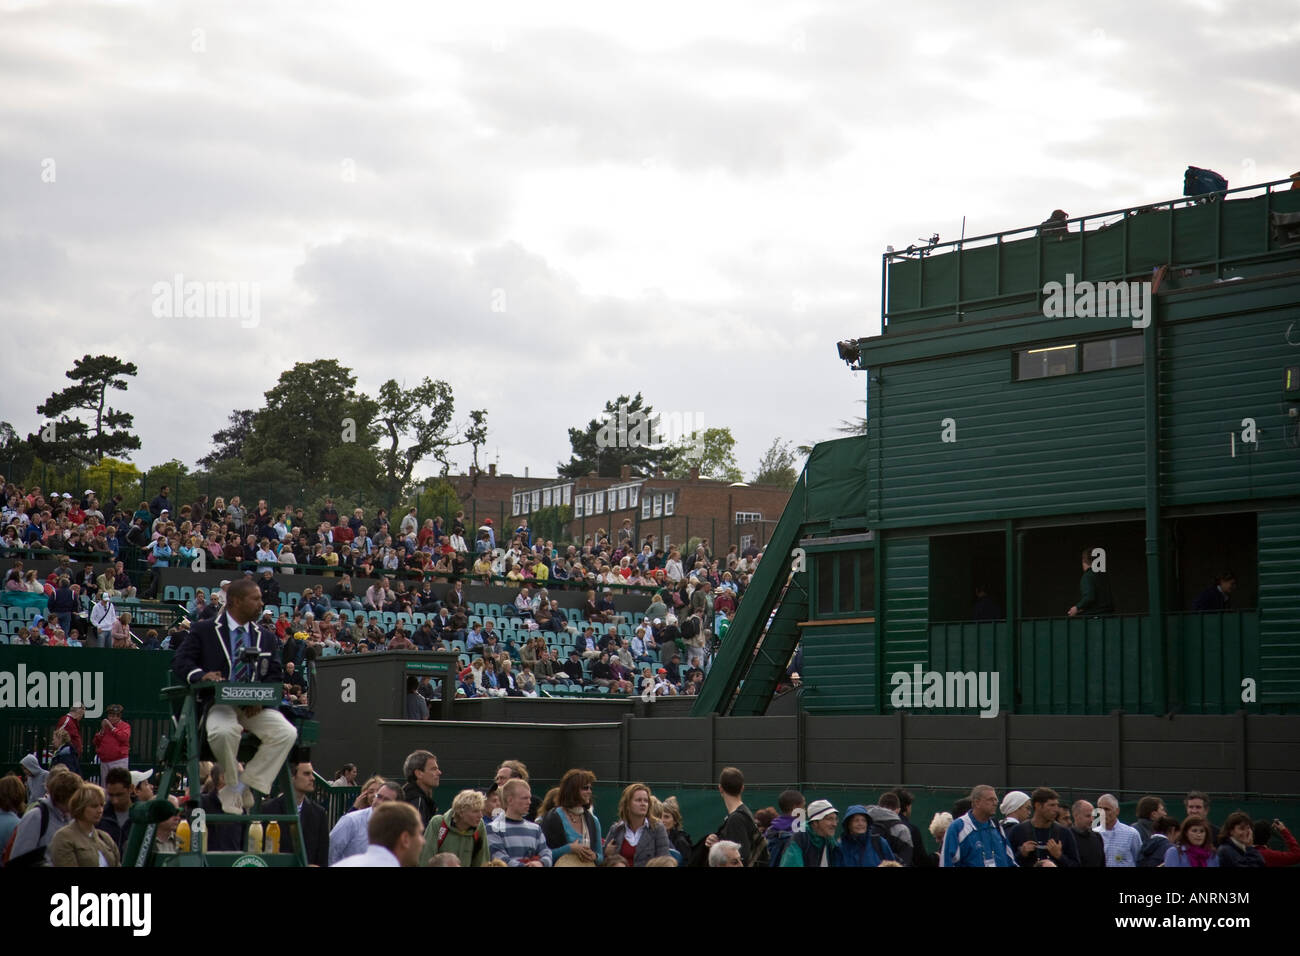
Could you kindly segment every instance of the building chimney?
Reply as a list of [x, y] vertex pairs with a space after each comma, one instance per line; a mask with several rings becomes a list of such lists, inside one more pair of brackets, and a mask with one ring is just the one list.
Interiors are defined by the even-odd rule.
[[490, 477], [496, 477], [497, 469], [497, 465], [494, 463], [489, 463], [488, 468], [488, 473]]
[[698, 466], [692, 466], [689, 471], [689, 476], [691, 481], [694, 482], [699, 480], [699, 470]]
[[625, 464], [620, 467], [620, 479], [624, 481], [629, 480], [631, 472], [630, 465]]

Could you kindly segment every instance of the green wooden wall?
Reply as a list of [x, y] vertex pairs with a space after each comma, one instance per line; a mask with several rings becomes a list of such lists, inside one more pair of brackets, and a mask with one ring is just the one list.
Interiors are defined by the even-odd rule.
[[1300, 510], [1261, 512], [1258, 519], [1259, 551], [1260, 659], [1259, 664], [1261, 702], [1267, 704], [1300, 704]]
[[[872, 526], [976, 521], [997, 518], [1136, 508], [1143, 505], [1143, 369], [1137, 366], [1027, 381], [1012, 381], [1013, 349], [1009, 347], [882, 368], [872, 398], [871, 464], [881, 477], [868, 496]], [[956, 442], [941, 442], [942, 419], [954, 419]]]

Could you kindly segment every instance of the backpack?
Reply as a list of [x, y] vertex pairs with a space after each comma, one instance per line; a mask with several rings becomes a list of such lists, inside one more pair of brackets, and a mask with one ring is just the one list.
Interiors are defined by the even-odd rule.
[[22, 868], [39, 866], [43, 863], [46, 851], [48, 847], [41, 842], [44, 838], [49, 826], [49, 809], [44, 801], [37, 801], [37, 806], [41, 815], [41, 825], [36, 848], [16, 857], [12, 857], [12, 851], [18, 830], [16, 826], [3, 850], [2, 864], [6, 868]]
[[1211, 170], [1190, 166], [1185, 170], [1184, 185], [1184, 196], [1193, 196], [1224, 191], [1228, 188], [1228, 181], [1219, 174]]
[[775, 868], [779, 866], [782, 855], [793, 837], [793, 832], [789, 830], [776, 830], [770, 828], [765, 838], [768, 852], [769, 867]]
[[751, 829], [749, 852], [746, 861], [746, 867], [765, 867], [769, 866], [767, 841], [763, 833], [759, 828], [752, 812], [743, 802], [735, 812], [742, 813]]
[[[899, 837], [890, 832], [890, 828], [893, 824], [887, 825], [881, 824], [874, 820], [870, 821], [868, 833], [871, 838], [885, 841], [889, 846], [894, 858], [901, 863], [904, 859], [903, 849], [909, 846]], [[879, 854], [883, 860], [885, 855]]]

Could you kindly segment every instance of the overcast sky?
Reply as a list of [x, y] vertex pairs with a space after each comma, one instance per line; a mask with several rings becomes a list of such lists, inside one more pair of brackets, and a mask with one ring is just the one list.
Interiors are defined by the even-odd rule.
[[[81, 354], [113, 352], [141, 369], [117, 404], [135, 415], [142, 467], [175, 457], [193, 464], [234, 407], [253, 407], [293, 362], [338, 356], [372, 395], [385, 379], [445, 378], [455, 389], [459, 414], [485, 406], [491, 430], [487, 455], [505, 471], [549, 475], [569, 453], [566, 429], [594, 417], [607, 398], [640, 390], [657, 409], [732, 428], [747, 478], [774, 436], [801, 443], [833, 437], [838, 420], [860, 414], [864, 380], [836, 358], [835, 341], [880, 330], [880, 252], [934, 233], [976, 235], [1038, 222], [1057, 206], [1074, 216], [1179, 196], [1187, 164], [1216, 168], [1235, 186], [1283, 178], [1300, 168], [1300, 5], [1293, 0], [1153, 0], [1079, 3], [867, 2], [477, 2], [472, 4], [103, 2], [0, 0], [0, 315], [6, 360], [0, 414], [25, 434], [40, 428], [36, 409]], [[238, 317], [155, 317], [153, 287], [180, 274], [188, 281], [256, 283], [260, 298], [257, 326]]]

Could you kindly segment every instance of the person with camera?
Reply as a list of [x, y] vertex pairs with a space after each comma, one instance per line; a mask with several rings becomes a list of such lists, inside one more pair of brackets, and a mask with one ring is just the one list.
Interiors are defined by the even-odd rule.
[[[260, 590], [252, 579], [245, 576], [229, 584], [224, 611], [217, 618], [200, 621], [193, 626], [176, 655], [172, 671], [188, 684], [233, 680], [282, 685], [283, 677], [274, 631], [260, 629], [256, 623], [263, 606]], [[228, 781], [217, 793], [224, 813], [241, 814], [255, 803], [254, 791], [267, 794], [282, 763], [297, 740], [296, 728], [275, 709], [209, 704], [207, 718], [207, 740]], [[260, 746], [241, 774], [238, 769], [237, 755], [242, 731], [247, 730], [259, 738]]]
[[1057, 792], [1048, 787], [1039, 787], [1031, 793], [1032, 815], [1014, 827], [1007, 837], [1021, 867], [1033, 867], [1043, 860], [1051, 859], [1055, 866], [1074, 867], [1080, 866], [1078, 851], [1072, 834], [1068, 829], [1057, 822], [1059, 799]]

